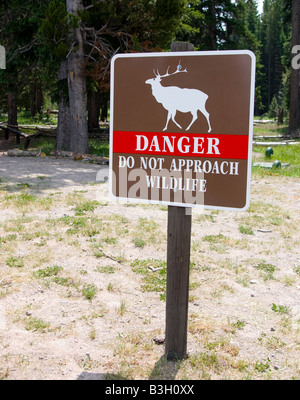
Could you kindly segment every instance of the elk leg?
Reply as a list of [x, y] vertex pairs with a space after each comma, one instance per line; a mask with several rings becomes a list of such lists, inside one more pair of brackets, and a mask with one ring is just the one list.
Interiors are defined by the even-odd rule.
[[172, 112], [168, 111], [167, 121], [164, 129], [163, 130], [164, 132], [167, 128], [168, 124], [171, 117], [171, 113]]
[[187, 128], [186, 131], [189, 130], [189, 129], [193, 123], [194, 123], [197, 118], [197, 110], [192, 112], [191, 111], [193, 118], [190, 124]]
[[210, 116], [208, 112], [207, 112], [205, 108], [202, 110], [200, 110], [206, 118], [209, 128], [208, 133], [211, 132], [211, 128], [209, 116]]
[[172, 113], [172, 121], [181, 129], [183, 128], [175, 121], [176, 109], [175, 112]]

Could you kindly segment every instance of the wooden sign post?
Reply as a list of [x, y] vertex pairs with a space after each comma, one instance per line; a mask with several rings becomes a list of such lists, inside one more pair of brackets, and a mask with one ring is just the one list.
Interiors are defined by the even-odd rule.
[[[165, 354], [169, 360], [186, 357], [187, 352], [188, 305], [189, 291], [190, 244], [191, 242], [191, 232], [192, 212], [192, 208], [173, 206], [168, 206], [167, 260], [167, 281], [166, 304], [165, 348]], [[194, 47], [191, 43], [174, 42], [171, 47], [171, 51], [193, 51]]]

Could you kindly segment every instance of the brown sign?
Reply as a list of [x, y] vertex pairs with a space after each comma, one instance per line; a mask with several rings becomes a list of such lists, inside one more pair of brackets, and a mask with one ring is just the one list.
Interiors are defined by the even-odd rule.
[[198, 205], [206, 208], [244, 210], [249, 206], [250, 188], [254, 91], [255, 59], [253, 53], [246, 51], [219, 51], [217, 52], [203, 52], [128, 54], [118, 55], [113, 58], [111, 73], [110, 178], [110, 190], [112, 195], [117, 198], [172, 205], [193, 206]]

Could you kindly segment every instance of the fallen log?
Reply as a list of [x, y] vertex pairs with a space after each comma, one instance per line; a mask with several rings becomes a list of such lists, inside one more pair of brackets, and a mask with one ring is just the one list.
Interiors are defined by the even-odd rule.
[[[6, 132], [6, 133], [11, 132], [15, 134], [16, 136], [16, 141], [18, 145], [20, 142], [20, 137], [24, 137], [26, 140], [25, 139], [24, 149], [27, 150], [31, 139], [37, 137], [41, 135], [41, 133], [39, 132], [37, 132], [31, 135], [26, 134], [18, 129], [16, 128], [18, 127], [7, 125], [9, 124], [3, 125], [5, 124], [0, 124], [0, 128]], [[7, 141], [9, 137], [9, 135], [8, 134], [6, 137]]]
[[[272, 169], [273, 167], [273, 162], [253, 162], [252, 165], [254, 167], [258, 167]], [[288, 163], [281, 163], [281, 167], [287, 167], [291, 165]]]
[[50, 155], [52, 156], [66, 158], [70, 158], [76, 161], [80, 161], [90, 163], [94, 163], [98, 164], [105, 165], [109, 164], [109, 158], [107, 157], [88, 154], [70, 152], [68, 151], [61, 151], [57, 150], [59, 151], [51, 151]]
[[276, 142], [267, 142], [253, 141], [253, 145], [260, 146], [287, 146], [299, 143], [299, 142], [292, 141]]
[[13, 150], [8, 150], [7, 155], [11, 157], [37, 157], [41, 155], [41, 150], [39, 151], [31, 151]]

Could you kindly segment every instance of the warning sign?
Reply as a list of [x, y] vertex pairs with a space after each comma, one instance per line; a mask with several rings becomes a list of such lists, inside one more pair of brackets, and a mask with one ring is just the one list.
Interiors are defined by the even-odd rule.
[[111, 74], [110, 156], [110, 191], [115, 198], [136, 200], [146, 202], [187, 206], [201, 206], [206, 208], [242, 210], [248, 208], [250, 195], [251, 161], [254, 95], [255, 57], [250, 51], [219, 51], [217, 52], [204, 52], [125, 54], [115, 56], [112, 61]]

